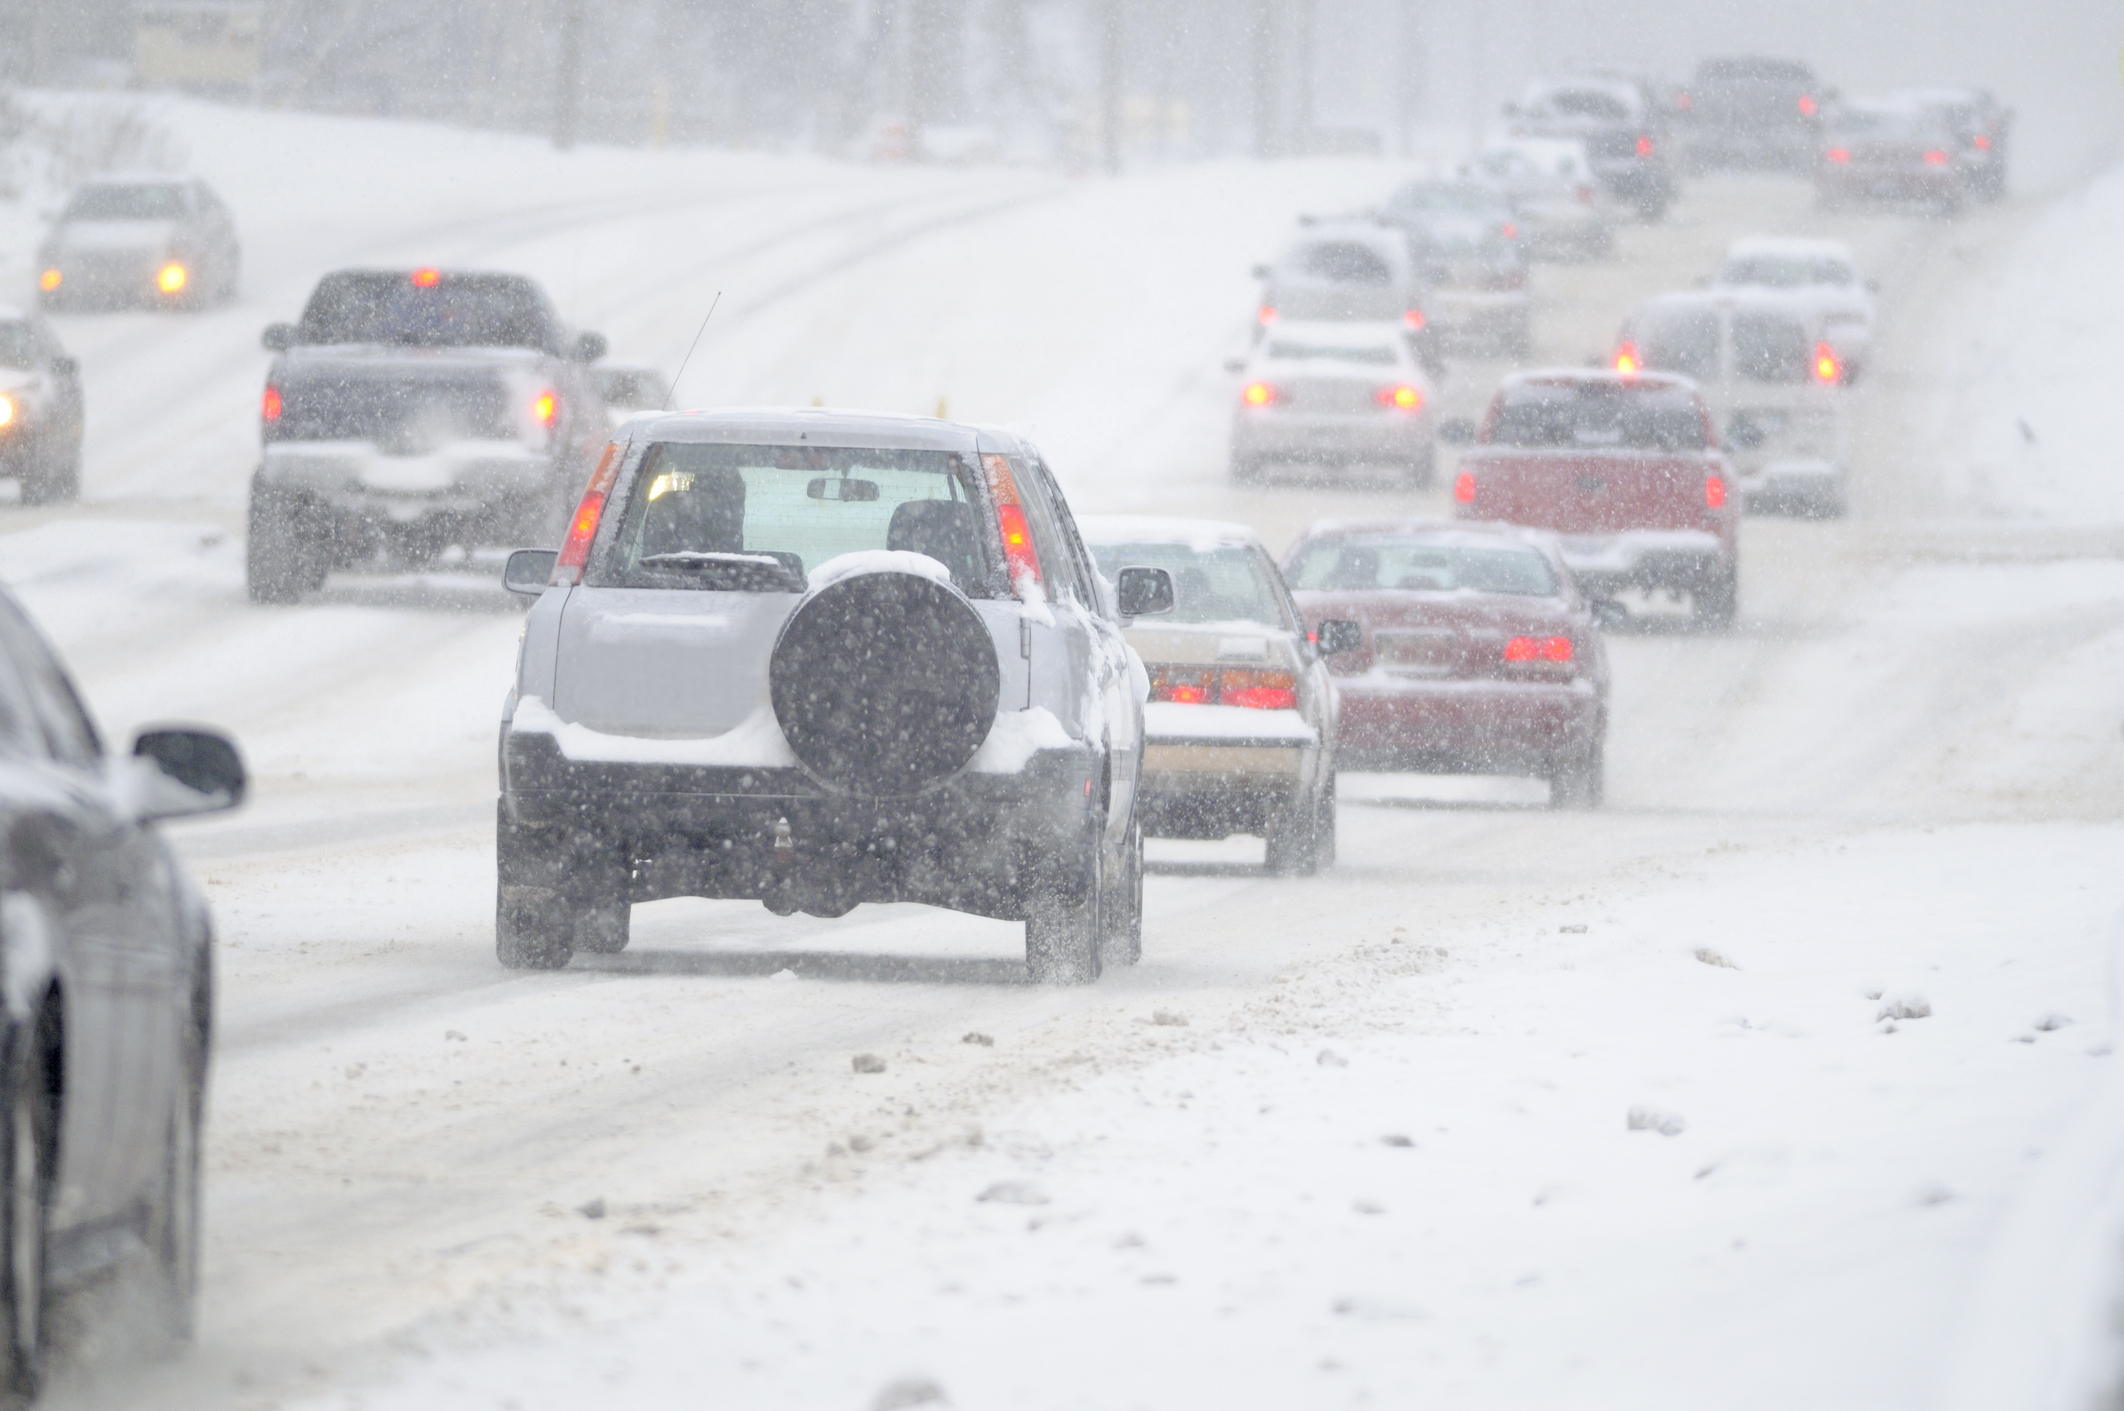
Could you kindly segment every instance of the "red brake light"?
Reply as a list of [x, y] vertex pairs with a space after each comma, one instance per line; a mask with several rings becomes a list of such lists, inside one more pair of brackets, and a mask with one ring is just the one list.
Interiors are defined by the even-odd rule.
[[276, 385], [267, 384], [263, 393], [261, 408], [262, 420], [270, 423], [280, 419], [284, 410], [283, 397]]
[[1475, 497], [1476, 485], [1475, 477], [1472, 472], [1462, 471], [1456, 477], [1454, 488], [1454, 496], [1457, 502], [1464, 504], [1472, 503]]
[[1649, 158], [1654, 150], [1654, 140], [1649, 134], [1640, 134], [1636, 142], [1636, 153], [1639, 158]]
[[1425, 314], [1419, 309], [1411, 308], [1404, 313], [1404, 321], [1407, 327], [1412, 330], [1421, 330], [1426, 324]]
[[568, 534], [556, 559], [552, 582], [572, 584], [580, 581], [590, 547], [599, 526], [606, 503], [618, 470], [618, 448], [616, 443], [608, 443], [588, 483], [570, 524]]
[[1565, 636], [1553, 636], [1542, 638], [1515, 636], [1506, 642], [1503, 649], [1503, 660], [1512, 663], [1543, 661], [1562, 663], [1572, 661], [1574, 649], [1571, 639]]
[[1504, 644], [1503, 657], [1508, 662], [1526, 662], [1535, 660], [1538, 652], [1537, 644], [1532, 637], [1518, 636], [1510, 639]]
[[1581, 204], [1590, 205], [1594, 203], [1595, 197], [1595, 191], [1593, 185], [1581, 183], [1576, 190], [1576, 198]]
[[533, 415], [541, 425], [549, 428], [553, 426], [557, 417], [558, 406], [556, 394], [551, 391], [544, 391], [533, 401]]
[[1515, 223], [1507, 221], [1501, 227], [1501, 233], [1506, 240], [1515, 240], [1519, 238], [1520, 232]]
[[[1225, 672], [1220, 695], [1220, 702], [1227, 705], [1258, 709], [1296, 709], [1297, 701], [1293, 678], [1288, 672]], [[1245, 679], [1243, 684], [1234, 684], [1234, 677]]]
[[1411, 413], [1421, 409], [1423, 400], [1420, 390], [1407, 384], [1377, 388], [1374, 393], [1375, 399], [1381, 406]]
[[1818, 106], [1816, 100], [1810, 95], [1801, 95], [1797, 101], [1798, 111], [1805, 116], [1815, 116]]
[[1927, 151], [1924, 155], [1924, 160], [1927, 165], [1934, 166], [1945, 166], [1948, 162], [1948, 153], [1935, 149]]
[[1276, 308], [1269, 304], [1263, 304], [1258, 313], [1258, 322], [1265, 326], [1275, 322], [1278, 316]]
[[1693, 109], [1693, 95], [1687, 92], [1681, 92], [1676, 96], [1675, 105], [1678, 110], [1687, 111]]
[[1819, 381], [1825, 384], [1832, 384], [1841, 380], [1843, 373], [1843, 367], [1833, 348], [1825, 342], [1818, 343], [1815, 351], [1813, 367], [1814, 374]]
[[423, 268], [413, 271], [410, 277], [410, 281], [415, 287], [424, 288], [433, 288], [439, 284], [441, 276], [440, 270], [435, 268]]
[[1705, 503], [1708, 508], [1717, 509], [1725, 505], [1727, 497], [1727, 488], [1722, 476], [1711, 475], [1706, 478], [1704, 490]]
[[1573, 644], [1570, 638], [1563, 636], [1552, 636], [1541, 643], [1541, 655], [1546, 661], [1563, 662], [1571, 660], [1573, 656]]
[[1633, 343], [1626, 341], [1619, 346], [1614, 358], [1615, 371], [1625, 376], [1632, 376], [1642, 370], [1642, 360]]
[[1992, 140], [1987, 134], [1976, 134], [1972, 140], [1978, 150], [1987, 151], [1992, 147]]
[[1825, 154], [1827, 160], [1833, 163], [1848, 163], [1850, 156], [1849, 151], [1841, 147], [1830, 147]]
[[1278, 390], [1269, 383], [1256, 381], [1247, 385], [1242, 392], [1242, 399], [1247, 406], [1262, 407], [1274, 404], [1279, 398]]
[[1042, 583], [1042, 577], [1037, 545], [1031, 532], [1007, 458], [997, 454], [983, 454], [981, 460], [990, 491], [997, 507], [998, 526], [1010, 580], [1021, 598], [1029, 600]]
[[1249, 668], [1219, 669], [1208, 667], [1161, 665], [1150, 668], [1152, 700], [1177, 704], [1218, 704], [1257, 709], [1295, 709], [1297, 702], [1294, 676], [1291, 672]]

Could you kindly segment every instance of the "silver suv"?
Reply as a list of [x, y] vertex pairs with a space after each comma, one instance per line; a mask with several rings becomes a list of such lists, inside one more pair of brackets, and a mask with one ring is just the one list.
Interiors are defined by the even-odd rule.
[[1121, 635], [1124, 617], [1170, 610], [1173, 584], [1162, 569], [1129, 569], [1115, 586], [1100, 578], [1051, 475], [1032, 446], [1007, 433], [925, 419], [807, 410], [655, 414], [630, 421], [599, 462], [561, 550], [518, 550], [505, 573], [511, 590], [534, 596], [500, 739], [497, 954], [511, 968], [559, 968], [577, 951], [612, 954], [627, 945], [631, 904], [675, 896], [760, 899], [775, 913], [841, 916], [862, 902], [918, 901], [1026, 924], [1027, 963], [1035, 980], [1083, 983], [1140, 955], [1142, 843], [1134, 813], [1148, 677]]

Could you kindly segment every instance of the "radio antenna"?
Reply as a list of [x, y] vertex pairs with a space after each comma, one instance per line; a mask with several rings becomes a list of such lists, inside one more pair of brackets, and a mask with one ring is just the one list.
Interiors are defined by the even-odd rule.
[[668, 389], [665, 404], [661, 410], [668, 412], [678, 384], [695, 351], [708, 323], [719, 304], [721, 292], [719, 289], [712, 302], [711, 306]]

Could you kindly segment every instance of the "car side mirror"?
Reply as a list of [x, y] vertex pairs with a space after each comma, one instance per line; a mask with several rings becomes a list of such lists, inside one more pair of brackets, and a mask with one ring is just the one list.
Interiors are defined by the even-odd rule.
[[547, 549], [520, 549], [512, 552], [504, 564], [503, 585], [508, 592], [534, 597], [542, 594], [550, 583], [558, 551]]
[[1265, 280], [1271, 277], [1272, 271], [1271, 266], [1267, 264], [1257, 264], [1251, 267], [1251, 276], [1256, 279]]
[[572, 346], [570, 356], [573, 361], [586, 364], [595, 362], [605, 357], [609, 349], [608, 341], [602, 334], [587, 331], [579, 333]]
[[1130, 618], [1159, 615], [1170, 612], [1175, 604], [1174, 587], [1170, 573], [1165, 569], [1145, 567], [1125, 567], [1120, 570], [1117, 583], [1117, 604], [1120, 615]]
[[1317, 649], [1322, 656], [1331, 656], [1358, 649], [1362, 644], [1363, 637], [1361, 625], [1353, 620], [1330, 619], [1318, 622], [1314, 633]]
[[247, 792], [247, 775], [236, 747], [225, 735], [209, 730], [176, 727], [148, 729], [136, 737], [130, 759], [125, 761], [121, 788], [134, 819], [145, 822], [225, 811], [241, 805]]
[[1475, 423], [1469, 418], [1452, 418], [1441, 422], [1437, 434], [1439, 440], [1449, 445], [1464, 446], [1473, 444], [1477, 433]]
[[52, 357], [49, 362], [50, 371], [55, 375], [61, 377], [72, 377], [78, 374], [78, 363], [75, 358], [65, 355]]
[[1596, 599], [1590, 604], [1592, 615], [1605, 627], [1615, 627], [1626, 623], [1629, 618], [1629, 612], [1623, 604], [1612, 599]]
[[261, 344], [267, 351], [278, 352], [285, 351], [295, 343], [296, 326], [286, 323], [272, 323], [265, 328], [261, 336]]

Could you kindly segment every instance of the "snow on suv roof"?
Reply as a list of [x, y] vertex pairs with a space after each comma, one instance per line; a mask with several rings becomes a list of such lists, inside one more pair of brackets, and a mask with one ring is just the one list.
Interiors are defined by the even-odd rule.
[[1022, 440], [998, 428], [972, 426], [933, 418], [886, 412], [856, 412], [827, 409], [762, 407], [678, 412], [638, 417], [627, 423], [630, 436], [637, 440], [700, 443], [757, 444], [803, 443], [827, 447], [868, 447], [941, 450], [971, 456], [983, 450], [1006, 453], [1026, 449]]
[[1254, 545], [1260, 541], [1252, 528], [1238, 523], [1153, 516], [1121, 515], [1089, 515], [1078, 518], [1077, 523], [1083, 539], [1091, 545], [1160, 543], [1165, 544], [1183, 544], [1196, 551]]

